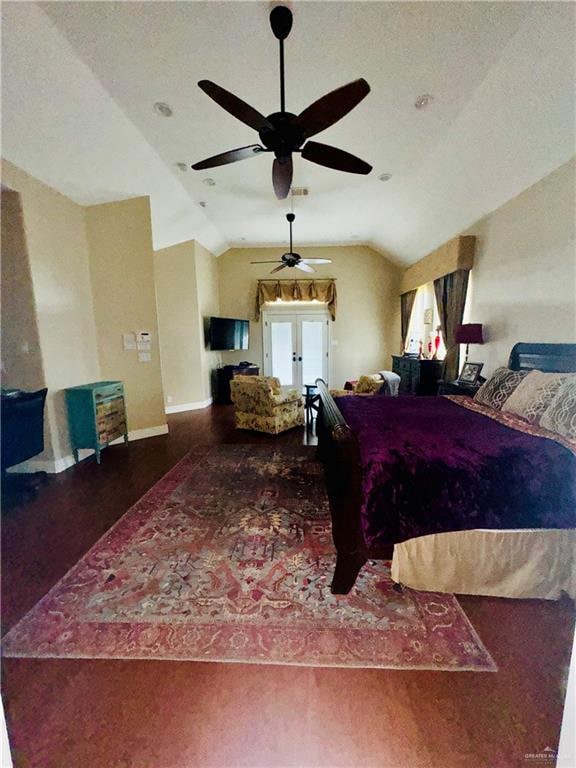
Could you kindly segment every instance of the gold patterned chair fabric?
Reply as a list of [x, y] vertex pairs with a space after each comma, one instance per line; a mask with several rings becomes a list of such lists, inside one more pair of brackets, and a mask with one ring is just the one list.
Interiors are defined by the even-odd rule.
[[265, 432], [271, 434], [276, 434], [304, 423], [304, 410], [301, 395], [297, 389], [282, 390], [279, 379], [274, 377], [256, 376], [244, 376], [240, 375], [233, 378], [230, 384], [231, 397], [235, 407], [235, 423], [237, 429], [246, 429]]
[[375, 374], [361, 375], [359, 379], [355, 382], [346, 382], [344, 389], [331, 389], [330, 392], [334, 397], [353, 395], [368, 395], [383, 394], [396, 397], [399, 393], [400, 376], [392, 371], [382, 371]]
[[363, 394], [361, 395], [372, 395], [378, 393], [385, 382], [380, 378], [379, 374], [373, 374], [371, 375], [362, 375], [355, 384], [352, 389], [331, 389], [330, 392], [335, 397]]

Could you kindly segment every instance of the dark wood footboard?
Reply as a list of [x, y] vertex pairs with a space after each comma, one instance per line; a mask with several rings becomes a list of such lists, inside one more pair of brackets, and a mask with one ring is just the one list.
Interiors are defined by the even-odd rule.
[[317, 455], [324, 465], [326, 482], [332, 518], [332, 534], [337, 553], [337, 562], [331, 586], [332, 594], [347, 594], [354, 584], [359, 572], [369, 557], [362, 534], [360, 516], [362, 497], [362, 473], [359, 448], [356, 438], [342, 415], [323, 380], [316, 381], [321, 400], [317, 423], [318, 449]]

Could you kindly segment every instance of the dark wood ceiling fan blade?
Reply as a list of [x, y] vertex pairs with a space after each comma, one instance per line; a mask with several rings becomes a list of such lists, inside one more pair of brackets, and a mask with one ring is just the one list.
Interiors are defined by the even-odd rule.
[[321, 143], [310, 141], [304, 145], [302, 152], [302, 157], [307, 160], [333, 169], [350, 173], [363, 174], [369, 174], [373, 167], [359, 158], [343, 150]]
[[257, 131], [264, 129], [272, 130], [273, 126], [261, 113], [233, 94], [209, 80], [202, 80], [198, 82], [198, 86], [210, 97], [224, 109], [245, 124]]
[[201, 170], [219, 166], [235, 162], [255, 156], [265, 150], [259, 145], [251, 145], [239, 148], [221, 153], [194, 164], [190, 167], [195, 170]]
[[287, 267], [288, 265], [284, 263], [282, 264], [271, 271], [270, 274], [277, 272]]
[[337, 122], [355, 107], [370, 91], [370, 86], [362, 77], [327, 94], [305, 109], [295, 120], [295, 123], [303, 132], [306, 139], [322, 131]]
[[294, 266], [298, 269], [309, 273], [313, 273], [316, 271], [306, 263], [302, 261], [298, 261]]
[[293, 169], [293, 165], [292, 158], [290, 157], [285, 160], [281, 161], [275, 158], [272, 171], [273, 185], [276, 196], [279, 199], [285, 199], [288, 195], [292, 183]]
[[252, 264], [268, 264], [272, 263], [277, 264], [278, 262], [278, 260], [271, 260], [269, 261], [259, 261], [249, 262]]

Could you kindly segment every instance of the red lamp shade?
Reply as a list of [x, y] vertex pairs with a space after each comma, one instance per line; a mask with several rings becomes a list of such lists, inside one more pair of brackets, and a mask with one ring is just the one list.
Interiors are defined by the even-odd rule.
[[462, 324], [457, 326], [455, 334], [455, 342], [461, 344], [483, 344], [482, 324], [478, 323], [472, 323], [470, 324]]

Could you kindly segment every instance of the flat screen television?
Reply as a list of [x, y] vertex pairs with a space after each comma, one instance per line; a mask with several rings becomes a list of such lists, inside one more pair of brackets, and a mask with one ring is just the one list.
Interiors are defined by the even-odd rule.
[[211, 350], [243, 350], [249, 348], [249, 320], [211, 317], [209, 325], [209, 341]]

